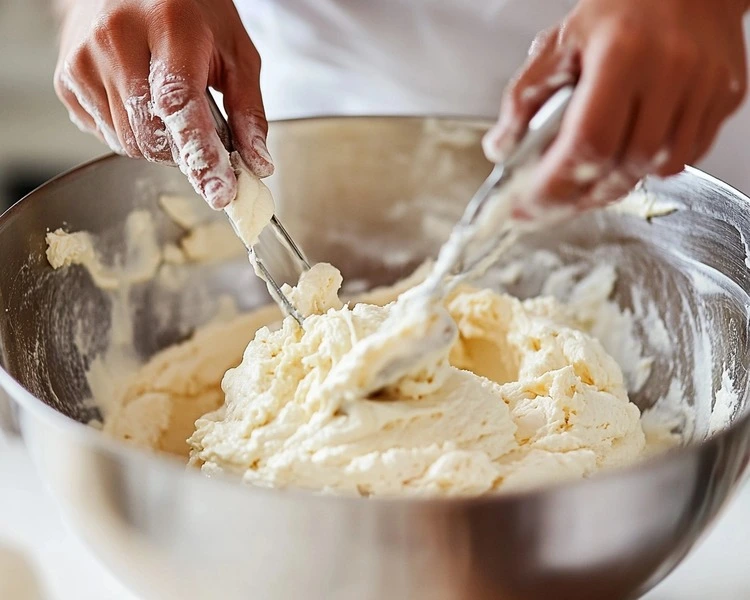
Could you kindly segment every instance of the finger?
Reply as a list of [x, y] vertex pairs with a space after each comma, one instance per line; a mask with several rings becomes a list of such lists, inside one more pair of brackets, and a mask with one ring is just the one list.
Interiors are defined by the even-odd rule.
[[638, 93], [638, 113], [634, 121], [634, 128], [622, 162], [641, 165], [647, 170], [657, 171], [665, 166], [669, 159], [672, 139], [675, 123], [680, 114], [682, 101], [691, 94], [696, 81], [692, 77], [692, 65], [687, 64], [688, 59], [680, 55], [662, 56], [662, 61], [655, 57], [658, 63], [652, 65], [647, 76], [643, 79], [641, 88]]
[[633, 73], [637, 72], [636, 65], [636, 52], [631, 48], [623, 48], [623, 44], [635, 44], [638, 40], [626, 41], [603, 35], [592, 39], [582, 56], [582, 75], [562, 123], [559, 135], [543, 156], [538, 169], [539, 176], [531, 197], [542, 204], [573, 201], [590, 188], [591, 184], [609, 172], [622, 156], [632, 128], [632, 120], [638, 107], [633, 84]]
[[558, 43], [558, 30], [556, 28], [539, 35], [533, 45], [527, 63], [516, 77], [507, 87], [501, 105], [500, 116], [497, 124], [488, 131], [483, 140], [483, 147], [486, 157], [493, 162], [500, 162], [522, 134], [531, 118], [550, 96], [561, 87], [575, 80], [576, 74], [574, 51], [562, 49]]
[[247, 35], [236, 44], [241, 50], [237, 59], [232, 62], [224, 61], [225, 69], [215, 87], [224, 94], [224, 105], [227, 111], [230, 126], [236, 147], [246, 164], [257, 177], [266, 177], [274, 173], [274, 165], [266, 144], [268, 127], [260, 87], [260, 57]]
[[149, 79], [155, 115], [162, 120], [179, 153], [177, 164], [196, 190], [215, 209], [225, 208], [236, 196], [236, 178], [227, 153], [216, 131], [206, 96], [210, 51], [198, 44], [191, 47], [172, 43], [169, 36], [165, 36], [160, 44], [152, 50], [154, 55]]
[[173, 142], [167, 132], [164, 123], [154, 115], [148, 81], [148, 75], [146, 77], [133, 85], [132, 90], [125, 101], [124, 105], [129, 123], [142, 156], [151, 162], [170, 164], [176, 164], [175, 157], [179, 155]]
[[163, 124], [153, 113], [148, 77], [151, 55], [147, 40], [140, 41], [113, 35], [107, 37], [105, 56], [117, 56], [118, 58], [111, 66], [105, 83], [110, 101], [110, 110], [119, 139], [130, 157], [143, 157], [153, 162], [172, 163], [172, 155], [167, 134]]
[[694, 163], [705, 156], [714, 143], [722, 125], [727, 118], [740, 106], [745, 93], [745, 81], [728, 77], [720, 77], [716, 88], [704, 114], [701, 119], [695, 146], [689, 162]]
[[109, 111], [116, 134], [127, 155], [134, 158], [141, 157], [170, 163], [172, 157], [167, 136], [159, 120], [154, 118], [150, 106], [150, 94], [148, 80], [151, 55], [148, 38], [137, 34], [141, 29], [141, 20], [131, 11], [121, 7], [107, 12], [93, 24], [90, 33], [90, 41], [86, 48], [86, 53], [93, 57], [95, 62], [104, 66], [98, 70], [102, 75], [102, 82], [107, 94]]
[[71, 122], [79, 128], [83, 133], [91, 133], [98, 137], [104, 142], [103, 138], [98, 132], [92, 117], [82, 108], [75, 95], [63, 84], [59, 74], [55, 74], [54, 85], [56, 94], [68, 111]]
[[109, 110], [112, 120], [114, 129], [125, 155], [132, 158], [140, 158], [143, 156], [136, 139], [134, 132], [131, 127], [127, 112], [122, 97], [114, 86], [109, 85], [106, 87], [109, 104]]
[[105, 88], [101, 84], [89, 81], [85, 83], [88, 74], [95, 72], [95, 67], [93, 63], [79, 56], [75, 63], [66, 62], [60, 74], [60, 85], [74, 96], [78, 104], [90, 118], [94, 129], [109, 147], [113, 151], [119, 154], [126, 154], [114, 129], [109, 108], [109, 102]]
[[683, 104], [677, 112], [676, 117], [672, 123], [668, 145], [668, 158], [654, 170], [659, 176], [668, 176], [676, 174], [682, 171], [685, 165], [693, 159], [698, 143], [701, 126], [704, 116], [709, 110], [709, 105], [715, 88], [713, 75], [705, 71], [693, 77], [693, 84], [685, 95]]
[[[108, 102], [108, 111], [110, 115], [114, 131], [125, 154], [132, 158], [142, 158], [142, 153], [137, 143], [136, 137], [129, 121], [123, 94], [123, 90], [129, 78], [125, 69], [134, 64], [138, 64], [138, 57], [133, 55], [133, 49], [136, 44], [129, 44], [126, 52], [119, 51], [117, 46], [121, 44], [119, 36], [113, 36], [106, 39], [106, 49], [99, 54], [101, 60], [106, 60], [107, 67], [104, 72], [103, 84]], [[140, 58], [144, 65], [148, 65], [148, 51], [146, 47], [145, 57], [142, 53]], [[103, 44], [103, 34], [98, 33], [96, 37], [99, 44]], [[112, 55], [119, 57], [114, 62], [111, 58]]]

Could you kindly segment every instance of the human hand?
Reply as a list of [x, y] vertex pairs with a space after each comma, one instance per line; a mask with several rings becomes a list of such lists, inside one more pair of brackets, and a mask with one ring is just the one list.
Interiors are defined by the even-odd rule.
[[115, 152], [156, 162], [177, 164], [198, 192], [216, 209], [224, 208], [235, 197], [237, 182], [228, 155], [217, 134], [206, 96], [206, 88], [210, 86], [222, 92], [237, 150], [255, 175], [263, 177], [273, 173], [273, 164], [266, 147], [267, 124], [259, 86], [260, 58], [245, 30], [231, 0], [87, 0], [83, 2], [68, 2], [63, 22], [60, 53], [55, 76], [55, 89], [80, 129], [96, 134]]
[[530, 196], [535, 202], [520, 209], [527, 214], [559, 203], [575, 203], [579, 209], [603, 205], [624, 196], [645, 174], [674, 175], [704, 155], [710, 147], [723, 121], [740, 105], [746, 90], [746, 67], [742, 19], [748, 0], [582, 0], [561, 24], [539, 35], [531, 48], [528, 61], [506, 91], [498, 123], [486, 136], [483, 144], [488, 158], [498, 163], [523, 132], [530, 118], [559, 87], [578, 82], [558, 136], [541, 158]]

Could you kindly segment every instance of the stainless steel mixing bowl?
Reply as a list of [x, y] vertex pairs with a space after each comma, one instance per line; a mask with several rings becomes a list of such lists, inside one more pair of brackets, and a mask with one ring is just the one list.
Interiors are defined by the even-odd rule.
[[[634, 399], [643, 409], [660, 399], [673, 375], [681, 378], [696, 419], [687, 446], [631, 468], [533, 492], [472, 499], [355, 499], [251, 488], [189, 472], [178, 461], [129, 448], [82, 424], [98, 412], [82, 400], [88, 393], [84, 370], [94, 355], [105, 348], [110, 324], [109, 301], [81, 268], [53, 273], [45, 258], [45, 231], [61, 227], [104, 234], [116, 248], [118, 227], [136, 206], [154, 211], [162, 240], [175, 240], [179, 231], [155, 207], [162, 191], [191, 194], [178, 171], [111, 155], [61, 176], [30, 195], [0, 217], [0, 382], [14, 401], [22, 435], [71, 524], [119, 578], [145, 598], [392, 599], [633, 599], [663, 578], [690, 550], [738, 485], [750, 452], [750, 419], [747, 415], [749, 282], [744, 236], [750, 236], [750, 202], [729, 187], [693, 169], [672, 180], [647, 182], [650, 192], [679, 203], [683, 210], [652, 222], [625, 214], [590, 215], [524, 242], [558, 251], [563, 261], [594, 260], [607, 248], [620, 273], [614, 298], [626, 307], [633, 283], [659, 304], [674, 350], [673, 356], [657, 356], [652, 375]], [[437, 119], [353, 118], [273, 123], [271, 137], [279, 174], [271, 181], [284, 221], [312, 258], [340, 264], [346, 277], [374, 284], [392, 281], [433, 253], [468, 197], [490, 169], [478, 150], [482, 124]], [[267, 301], [245, 262], [194, 268], [182, 291], [163, 292], [146, 283], [130, 291], [136, 307], [135, 348], [144, 357], [184, 336], [186, 330], [208, 319], [200, 289], [232, 293], [245, 308]], [[726, 368], [742, 399], [729, 428], [709, 438], [706, 422], [712, 408], [692, 381], [697, 368], [714, 392]], [[714, 358], [710, 365], [694, 361], [694, 317], [701, 304], [707, 313]], [[694, 260], [724, 277], [725, 290], [707, 292], [684, 274], [695, 266]], [[73, 340], [81, 321], [90, 351], [82, 356]]]

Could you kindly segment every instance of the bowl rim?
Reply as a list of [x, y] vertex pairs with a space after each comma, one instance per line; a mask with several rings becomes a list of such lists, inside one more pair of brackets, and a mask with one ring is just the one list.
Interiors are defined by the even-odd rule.
[[[381, 505], [464, 508], [500, 505], [537, 500], [551, 494], [573, 491], [606, 480], [656, 471], [672, 463], [689, 460], [706, 449], [723, 444], [724, 440], [744, 428], [750, 429], [750, 408], [746, 410], [728, 427], [704, 440], [674, 447], [645, 458], [629, 465], [600, 471], [587, 478], [555, 482], [524, 490], [511, 490], [472, 496], [419, 495], [362, 497], [342, 494], [327, 494], [300, 488], [268, 488], [252, 485], [237, 485], [237, 478], [226, 475], [211, 476], [211, 480], [245, 493], [268, 494], [271, 499], [315, 500], [333, 503], [375, 502]], [[79, 435], [79, 441], [119, 460], [137, 460], [147, 462], [152, 466], [175, 471], [175, 475], [186, 477], [192, 482], [209, 480], [197, 469], [189, 468], [182, 459], [170, 454], [137, 447], [109, 437], [95, 428], [77, 421], [59, 412], [35, 396], [6, 371], [0, 356], [0, 385], [17, 408], [45, 421], [68, 435]], [[483, 127], [491, 125], [493, 121], [484, 117], [432, 115], [325, 115], [276, 120], [270, 124], [288, 124], [302, 122], [354, 120], [370, 121], [381, 120], [410, 120], [423, 122], [432, 119], [438, 121], [460, 123], [474, 123]], [[41, 190], [60, 182], [112, 161], [137, 160], [113, 153], [107, 153], [82, 163], [52, 178], [25, 195], [0, 215], [0, 234], [26, 202]], [[722, 180], [687, 164], [684, 171], [675, 177], [690, 176], [720, 188], [750, 205], [750, 197]]]

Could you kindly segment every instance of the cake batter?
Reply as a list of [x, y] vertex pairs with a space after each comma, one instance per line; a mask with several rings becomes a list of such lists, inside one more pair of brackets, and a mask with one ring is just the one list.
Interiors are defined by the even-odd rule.
[[[282, 321], [276, 306], [203, 328], [188, 341], [157, 354], [117, 391], [114, 407], [105, 415], [104, 432], [130, 443], [183, 456], [208, 474], [225, 473], [256, 485], [364, 495], [437, 494], [477, 494], [533, 487], [551, 482], [586, 477], [602, 469], [628, 465], [647, 455], [647, 446], [638, 408], [629, 401], [622, 370], [595, 338], [581, 330], [573, 310], [548, 297], [523, 301], [491, 291], [460, 286], [439, 301], [419, 293], [418, 279], [346, 304], [337, 295], [343, 280], [335, 267], [319, 263], [286, 293], [306, 319], [302, 329], [292, 317]], [[249, 175], [246, 191], [229, 210], [250, 241], [274, 211], [268, 192], [261, 182]], [[91, 268], [90, 252], [56, 253], [52, 250], [79, 247], [66, 242], [66, 236], [82, 236], [60, 232], [49, 238], [51, 263], [60, 267], [78, 262]], [[403, 355], [408, 348], [408, 370], [391, 359]]]
[[373, 334], [396, 306], [379, 307], [365, 303], [343, 308], [336, 294], [341, 279], [330, 265], [317, 265], [311, 274], [330, 283], [326, 288], [301, 284], [295, 295], [310, 299], [319, 312], [306, 318], [304, 330], [289, 318], [277, 330], [261, 329], [247, 348], [240, 366], [228, 371], [223, 379], [224, 405], [196, 421], [196, 430], [189, 440], [192, 462], [209, 474], [227, 472], [254, 484], [371, 495], [418, 494], [475, 494], [528, 487], [592, 474], [601, 469], [631, 464], [644, 454], [645, 440], [637, 407], [628, 400], [621, 370], [596, 340], [572, 327], [555, 301], [546, 298], [522, 302], [509, 296], [463, 287], [451, 295], [445, 305], [459, 332], [454, 345], [396, 383], [372, 395], [361, 376], [366, 366], [350, 360], [352, 350]]

